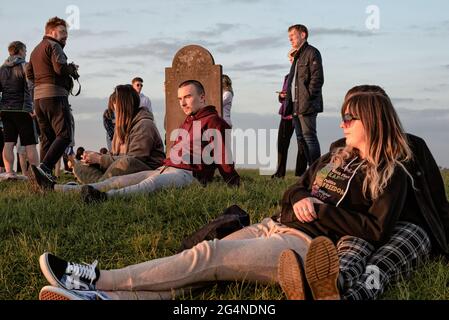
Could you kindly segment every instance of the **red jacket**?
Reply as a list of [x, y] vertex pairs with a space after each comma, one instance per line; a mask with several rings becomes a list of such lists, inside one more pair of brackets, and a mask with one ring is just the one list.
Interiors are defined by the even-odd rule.
[[199, 110], [196, 114], [187, 116], [184, 122], [178, 130], [182, 130], [180, 131], [171, 149], [167, 159], [164, 161], [164, 165], [192, 171], [195, 178], [197, 178], [201, 183], [206, 184], [212, 180], [217, 167], [225, 182], [231, 185], [239, 185], [240, 178], [234, 167], [232, 159], [232, 154], [229, 146], [225, 144], [226, 128], [230, 134], [230, 127], [218, 114], [214, 106], [206, 106]]

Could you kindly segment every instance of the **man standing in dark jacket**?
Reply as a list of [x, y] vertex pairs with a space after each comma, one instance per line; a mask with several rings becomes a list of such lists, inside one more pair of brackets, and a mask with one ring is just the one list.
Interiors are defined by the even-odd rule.
[[[67, 57], [63, 50], [68, 36], [67, 27], [67, 23], [62, 19], [54, 17], [47, 22], [45, 29], [45, 35], [43, 39], [32, 52], [27, 70], [27, 78], [34, 83], [34, 97], [35, 109], [41, 133], [41, 162], [38, 167], [32, 166], [32, 173], [38, 171], [51, 177], [51, 173], [56, 163], [61, 157], [72, 140], [72, 128], [70, 106], [68, 100], [68, 96], [73, 84], [72, 76], [76, 75], [78, 66], [67, 63]], [[32, 181], [34, 181], [34, 174], [31, 174]]]
[[288, 100], [287, 109], [289, 113], [293, 115], [293, 122], [299, 144], [305, 145], [306, 154], [307, 160], [310, 166], [321, 154], [316, 129], [316, 122], [317, 114], [323, 111], [322, 88], [324, 81], [322, 62], [320, 52], [314, 47], [308, 44], [307, 40], [308, 36], [308, 31], [306, 27], [300, 24], [289, 27], [288, 31], [289, 41], [291, 42], [292, 48], [297, 50], [288, 78], [288, 85], [287, 96]]
[[[9, 56], [5, 62], [0, 68], [0, 90], [2, 97], [0, 104], [1, 117], [4, 125], [4, 137], [5, 145], [2, 153], [6, 171], [12, 179], [15, 175], [13, 170], [14, 156], [14, 146], [16, 145], [18, 137], [20, 136], [21, 145], [25, 147], [27, 158], [31, 165], [38, 165], [39, 161], [36, 148], [37, 140], [37, 136], [32, 115], [33, 111], [32, 94], [32, 89], [28, 83], [25, 74], [25, 66], [26, 48], [25, 44], [19, 41], [14, 41], [8, 46]], [[26, 168], [21, 169], [26, 173]]]

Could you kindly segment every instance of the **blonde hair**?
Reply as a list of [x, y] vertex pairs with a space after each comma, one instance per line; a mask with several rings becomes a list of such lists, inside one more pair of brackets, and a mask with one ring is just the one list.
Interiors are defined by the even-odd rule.
[[[378, 86], [370, 85], [362, 85], [350, 89], [346, 95], [341, 110], [341, 114], [348, 112], [357, 117], [361, 120], [365, 130], [366, 137], [368, 144], [368, 149], [362, 169], [365, 173], [362, 190], [366, 198], [369, 192], [371, 199], [376, 199], [382, 194], [394, 172], [396, 166], [398, 165], [404, 169], [407, 174], [411, 177], [403, 163], [411, 160], [413, 156], [407, 138], [397, 114], [392, 104], [390, 99], [383, 89]], [[336, 164], [340, 166], [345, 164], [349, 158], [358, 154], [359, 151], [347, 145], [346, 147], [337, 149], [331, 160]]]

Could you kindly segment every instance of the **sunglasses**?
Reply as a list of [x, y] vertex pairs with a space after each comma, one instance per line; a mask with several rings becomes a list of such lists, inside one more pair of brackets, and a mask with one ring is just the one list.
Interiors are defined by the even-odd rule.
[[360, 118], [353, 115], [349, 113], [342, 115], [342, 120], [345, 126], [349, 126], [353, 120], [360, 120]]
[[137, 83], [139, 84], [136, 84], [137, 87], [143, 87], [143, 84]]

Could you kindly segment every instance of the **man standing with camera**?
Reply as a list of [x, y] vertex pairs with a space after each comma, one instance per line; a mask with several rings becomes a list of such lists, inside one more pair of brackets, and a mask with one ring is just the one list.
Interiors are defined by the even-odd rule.
[[49, 19], [45, 27], [45, 35], [43, 39], [32, 52], [27, 70], [27, 78], [34, 83], [34, 102], [35, 112], [37, 116], [41, 135], [41, 139], [40, 166], [31, 166], [31, 181], [35, 182], [35, 172], [39, 171], [53, 180], [52, 173], [55, 165], [71, 142], [72, 138], [72, 119], [70, 106], [68, 100], [68, 96], [73, 86], [73, 82], [72, 77], [76, 79], [79, 77], [77, 72], [78, 66], [72, 63], [68, 65], [66, 56], [63, 50], [68, 37], [67, 26], [66, 21], [57, 17]]

